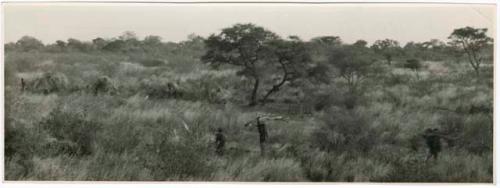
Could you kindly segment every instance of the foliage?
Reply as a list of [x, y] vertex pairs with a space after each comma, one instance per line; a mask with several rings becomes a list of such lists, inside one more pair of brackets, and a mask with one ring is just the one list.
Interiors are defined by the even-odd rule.
[[[277, 91], [288, 81], [290, 81], [301, 75], [299, 71], [303, 70], [302, 68], [309, 59], [308, 55], [302, 42], [296, 37], [291, 37], [291, 41], [286, 41], [282, 39], [274, 33], [263, 28], [252, 24], [237, 24], [232, 27], [223, 29], [221, 33], [217, 35], [211, 35], [206, 41], [207, 52], [202, 58], [203, 62], [208, 63], [215, 67], [219, 67], [222, 65], [233, 65], [241, 68], [237, 74], [246, 78], [250, 78], [254, 81], [250, 97], [250, 106], [257, 104], [259, 100], [264, 103], [271, 94]], [[270, 89], [266, 91], [262, 98], [259, 97], [259, 89], [266, 86], [261, 86], [267, 82], [274, 82], [278, 79], [277, 83], [271, 84]], [[276, 70], [282, 72], [281, 78], [274, 78]]]
[[348, 89], [350, 94], [355, 94], [364, 80], [374, 73], [375, 69], [375, 59], [373, 59], [373, 55], [368, 48], [353, 46], [344, 46], [331, 51], [329, 59], [330, 64], [334, 66], [338, 72], [338, 76], [344, 79], [347, 83]]
[[484, 58], [479, 52], [485, 48], [494, 40], [486, 35], [487, 29], [485, 28], [478, 29], [470, 27], [465, 27], [463, 28], [455, 29], [449, 37], [452, 45], [459, 46], [462, 51], [467, 55], [469, 63], [476, 73], [479, 74], [479, 69]]
[[411, 69], [415, 71], [418, 71], [422, 66], [419, 60], [417, 59], [408, 59], [404, 65], [405, 68]]
[[71, 148], [68, 150], [64, 150], [69, 152], [68, 155], [77, 155], [79, 156], [92, 154], [93, 150], [93, 142], [98, 131], [100, 126], [97, 122], [85, 119], [85, 114], [79, 114], [68, 112], [63, 112], [61, 108], [56, 108], [51, 112], [47, 118], [43, 120], [40, 124], [49, 134], [57, 140], [59, 145], [67, 143], [66, 145]]
[[26, 88], [29, 91], [37, 93], [42, 93], [47, 94], [55, 92], [60, 92], [65, 90], [68, 86], [68, 80], [66, 76], [64, 74], [60, 73], [52, 73], [48, 72], [32, 80], [26, 81], [28, 82]]
[[375, 141], [373, 137], [372, 131], [367, 122], [368, 117], [360, 112], [354, 110], [350, 110], [335, 108], [330, 108], [324, 117], [325, 125], [316, 130], [313, 135], [315, 141], [314, 143], [322, 150], [342, 153], [343, 152], [351, 151], [368, 152]]
[[92, 92], [94, 95], [98, 95], [100, 93], [106, 93], [113, 94], [115, 91], [116, 93], [116, 87], [113, 83], [110, 78], [105, 76], [100, 76], [102, 77], [97, 78], [91, 86]]
[[396, 41], [391, 39], [385, 39], [383, 40], [379, 40], [375, 41], [373, 45], [371, 47], [375, 52], [382, 55], [386, 60], [388, 64], [392, 64], [390, 63], [392, 62], [394, 57], [400, 54], [401, 48], [399, 45], [399, 42]]
[[24, 36], [16, 42], [16, 46], [22, 51], [27, 52], [31, 51], [38, 50], [42, 49], [44, 46], [44, 44], [39, 40], [33, 37], [29, 36]]

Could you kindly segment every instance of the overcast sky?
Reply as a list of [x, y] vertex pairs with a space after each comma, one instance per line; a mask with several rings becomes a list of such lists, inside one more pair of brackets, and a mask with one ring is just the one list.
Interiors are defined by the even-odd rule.
[[65, 40], [72, 38], [83, 40], [89, 40], [99, 37], [108, 38], [117, 37], [125, 31], [133, 31], [141, 38], [150, 35], [157, 35], [162, 37], [164, 41], [184, 41], [191, 32], [205, 37], [212, 33], [220, 32], [222, 28], [231, 26], [236, 23], [246, 23], [251, 22], [269, 29], [284, 37], [290, 35], [297, 35], [306, 41], [313, 37], [329, 35], [340, 36], [344, 42], [351, 43], [361, 38], [371, 43], [378, 39], [392, 38], [399, 41], [403, 44], [409, 41], [426, 41], [430, 39], [438, 39], [445, 40], [455, 28], [470, 26], [490, 29], [489, 35], [493, 36], [495, 25], [495, 6], [491, 5], [413, 4], [260, 4], [104, 4], [48, 4], [4, 3], [5, 42], [13, 42], [25, 35], [33, 36], [41, 40], [45, 43], [53, 43], [57, 40]]

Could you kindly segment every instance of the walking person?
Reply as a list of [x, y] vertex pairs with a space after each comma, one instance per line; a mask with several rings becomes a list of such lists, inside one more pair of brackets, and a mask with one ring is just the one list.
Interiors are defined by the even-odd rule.
[[259, 141], [260, 145], [261, 155], [264, 156], [266, 151], [266, 142], [268, 138], [268, 135], [266, 125], [263, 121], [260, 120], [260, 117], [258, 117], [257, 120], [257, 125], [256, 125], [258, 129], [259, 135]]
[[216, 134], [215, 133], [215, 138], [216, 154], [220, 156], [222, 156], [224, 152], [225, 140], [225, 135], [224, 137], [222, 128], [218, 128]]
[[427, 147], [429, 152], [427, 158], [426, 156], [426, 161], [432, 158], [435, 160], [439, 157], [438, 156], [439, 152], [441, 152], [441, 135], [439, 134], [439, 130], [435, 128], [436, 129], [427, 128], [429, 129], [426, 129], [423, 136], [426, 142]]
[[26, 83], [24, 79], [22, 77], [21, 80], [21, 92], [24, 92], [26, 87]]

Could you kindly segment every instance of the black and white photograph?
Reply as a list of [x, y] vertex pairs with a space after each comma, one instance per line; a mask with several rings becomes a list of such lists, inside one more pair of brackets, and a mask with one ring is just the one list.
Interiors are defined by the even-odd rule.
[[478, 183], [493, 184], [495, 179], [493, 110], [495, 49], [497, 32], [497, 3], [277, 3], [235, 2], [188, 3], [157, 2], [153, 3], [127, 2], [3, 2], [3, 88], [4, 100], [3, 133], [3, 178], [5, 182], [57, 181], [156, 182], [218, 182], [241, 183], [270, 182], [377, 183]]

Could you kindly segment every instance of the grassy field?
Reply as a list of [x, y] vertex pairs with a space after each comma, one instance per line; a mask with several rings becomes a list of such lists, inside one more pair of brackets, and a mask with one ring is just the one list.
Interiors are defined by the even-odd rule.
[[[348, 99], [341, 80], [335, 77], [331, 84], [308, 85], [300, 97], [293, 96], [293, 88], [285, 88], [273, 96], [274, 101], [267, 104], [250, 107], [246, 103], [249, 81], [238, 76], [232, 68], [213, 69], [199, 61], [204, 49], [180, 48], [168, 53], [159, 55], [106, 52], [29, 52], [7, 51], [5, 55], [6, 146], [5, 170], [6, 180], [92, 180], [121, 181], [253, 181], [424, 182], [492, 182], [493, 168], [493, 113], [493, 70], [491, 62], [484, 64], [479, 75], [475, 74], [466, 62], [460, 62], [450, 59], [423, 62], [423, 68], [417, 71], [403, 68], [404, 58], [397, 59], [390, 65], [382, 65], [383, 74], [367, 80], [356, 107], [347, 108], [342, 105]], [[437, 160], [424, 161], [428, 151], [421, 133], [427, 128], [438, 128], [455, 137], [452, 141], [443, 141], [443, 150]], [[255, 127], [246, 127], [242, 125], [261, 114], [285, 117], [286, 121], [271, 121], [267, 123], [269, 135], [268, 151], [265, 156], [260, 156], [258, 132]], [[214, 135], [217, 128], [222, 128], [227, 138], [224, 156], [215, 155]], [[106, 80], [103, 92], [95, 96], [93, 88], [100, 78]], [[179, 95], [165, 89], [172, 83], [176, 84]], [[28, 84], [23, 92], [20, 83], [21, 77]]]

